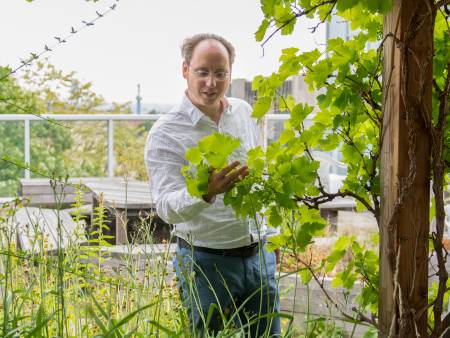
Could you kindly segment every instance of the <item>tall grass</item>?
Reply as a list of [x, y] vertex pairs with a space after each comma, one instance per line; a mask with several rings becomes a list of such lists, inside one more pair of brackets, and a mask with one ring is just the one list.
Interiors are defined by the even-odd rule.
[[[102, 200], [93, 211], [92, 228], [86, 231], [86, 223], [83, 214], [82, 192], [79, 188], [74, 203], [73, 219], [77, 225], [77, 229], [70, 239], [68, 245], [63, 246], [63, 232], [58, 213], [65, 193], [64, 186], [68, 184], [66, 180], [52, 183], [57, 206], [58, 228], [57, 250], [49, 250], [48, 240], [42, 232], [36, 231], [32, 239], [38, 245], [32, 245], [33, 250], [23, 251], [16, 247], [16, 234], [15, 212], [24, 205], [18, 201], [2, 208], [0, 215], [0, 298], [0, 337], [190, 337], [194, 335], [190, 330], [188, 314], [181, 301], [172, 266], [172, 253], [168, 243], [162, 252], [154, 249], [154, 241], [150, 228], [151, 219], [140, 218], [137, 236], [146, 244], [138, 254], [133, 244], [127, 245], [120, 259], [110, 253], [109, 236], [104, 233], [110, 230]], [[323, 321], [315, 322], [312, 329], [309, 313], [304, 328], [295, 328], [292, 324], [293, 313], [280, 315], [284, 324], [283, 337], [306, 337], [327, 336], [326, 332], [333, 332], [333, 336], [345, 336], [334, 323]], [[218, 337], [247, 337], [246, 326], [237, 329], [233, 322], [240, 308], [235, 305], [234, 314], [224, 313], [230, 310], [217, 308], [223, 321], [223, 331], [216, 333]], [[259, 321], [260, 317], [249, 318], [247, 326]], [[211, 313], [205, 313], [202, 317], [206, 324], [211, 318]], [[87, 234], [87, 243], [80, 244], [81, 235]], [[190, 286], [193, 295], [199, 295], [192, 282]]]
[[[18, 202], [3, 209], [0, 221], [0, 234], [1, 244], [0, 259], [1, 313], [0, 337], [121, 337], [182, 336], [184, 311], [181, 307], [177, 289], [172, 286], [172, 281], [168, 276], [167, 266], [170, 258], [168, 245], [163, 254], [149, 250], [133, 258], [131, 254], [121, 260], [113, 259], [108, 253], [107, 235], [103, 234], [108, 226], [105, 217], [105, 209], [102, 203], [94, 210], [93, 224], [95, 229], [89, 232], [88, 242], [83, 245], [74, 236], [63, 249], [62, 240], [63, 233], [58, 210], [56, 212], [58, 219], [57, 231], [58, 235], [57, 248], [51, 253], [48, 249], [48, 239], [39, 231], [35, 232], [33, 239], [38, 245], [32, 245], [33, 250], [25, 251], [16, 248], [16, 227], [14, 215], [22, 203]], [[81, 194], [78, 193], [75, 203], [74, 220], [83, 232], [85, 224], [81, 211]], [[142, 229], [149, 229], [149, 224], [142, 223]], [[63, 200], [60, 195], [55, 200]]]

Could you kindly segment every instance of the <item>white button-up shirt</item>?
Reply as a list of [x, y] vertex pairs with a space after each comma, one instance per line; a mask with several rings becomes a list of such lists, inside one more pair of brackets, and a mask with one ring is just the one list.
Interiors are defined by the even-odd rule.
[[239, 160], [243, 165], [247, 158], [246, 152], [260, 144], [260, 133], [256, 122], [251, 116], [252, 108], [245, 101], [234, 98], [227, 98], [228, 106], [226, 106], [218, 125], [191, 103], [188, 97], [184, 95], [182, 102], [160, 118], [152, 127], [148, 135], [145, 151], [145, 160], [150, 181], [151, 192], [158, 216], [169, 224], [174, 224], [174, 234], [191, 242], [196, 246], [220, 249], [243, 247], [258, 239], [258, 231], [260, 236], [265, 236], [266, 232], [265, 226], [261, 224], [257, 225], [254, 219], [236, 217], [234, 210], [229, 206], [224, 205], [223, 198], [224, 194], [217, 195], [215, 200], [211, 205], [200, 198], [192, 196], [188, 193], [184, 176], [180, 172], [181, 168], [189, 163], [185, 160], [185, 152], [190, 148], [196, 146], [199, 140], [215, 132], [220, 132], [240, 139], [240, 146], [231, 156], [230, 161]]

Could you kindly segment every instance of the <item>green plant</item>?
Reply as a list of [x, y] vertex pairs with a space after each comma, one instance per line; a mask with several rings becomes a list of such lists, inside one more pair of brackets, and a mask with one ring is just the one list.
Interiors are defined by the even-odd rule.
[[[61, 336], [66, 337], [92, 337], [99, 334], [110, 337], [146, 336], [151, 332], [165, 332], [169, 336], [178, 336], [183, 329], [177, 316], [183, 314], [182, 310], [175, 312], [171, 310], [180, 306], [178, 296], [167, 277], [167, 269], [168, 249], [162, 257], [151, 251], [141, 253], [145, 259], [145, 270], [141, 272], [142, 266], [133, 261], [120, 261], [127, 274], [108, 269], [108, 261], [105, 255], [105, 237], [101, 232], [105, 229], [104, 206], [100, 203], [95, 214], [94, 222], [99, 228], [96, 233], [97, 237], [85, 246], [80, 246], [75, 237], [64, 247], [50, 254], [45, 244], [45, 238], [40, 232], [33, 239], [40, 243], [31, 251], [24, 252], [15, 248], [14, 214], [21, 205], [17, 204], [2, 210], [0, 239], [2, 244], [0, 253], [2, 272], [0, 280], [2, 302], [0, 307], [2, 336], [45, 337]], [[81, 191], [78, 191], [75, 203], [74, 219], [84, 228], [81, 215]], [[55, 181], [54, 186], [68, 184], [66, 179]], [[64, 189], [53, 189], [62, 193], [56, 199], [61, 200]], [[62, 238], [62, 232], [58, 231], [59, 243]]]
[[[266, 77], [258, 76], [253, 79], [253, 90], [257, 90], [257, 100], [254, 105], [253, 116], [262, 119], [275, 101], [280, 101], [280, 109], [290, 114], [280, 138], [265, 149], [257, 148], [248, 153], [249, 175], [225, 196], [224, 201], [235, 209], [237, 215], [250, 216], [258, 212], [266, 215], [269, 224], [280, 228], [282, 233], [270, 240], [272, 247], [284, 247], [296, 254], [304, 250], [326, 226], [317, 213], [319, 206], [340, 197], [354, 198], [358, 211], [366, 210], [373, 214], [379, 225], [381, 216], [380, 195], [380, 157], [382, 148], [383, 104], [383, 44], [393, 33], [383, 38], [383, 15], [391, 9], [393, 1], [322, 1], [318, 0], [294, 1], [260, 0], [264, 18], [255, 36], [264, 46], [275, 33], [291, 34], [297, 21], [304, 17], [320, 19], [320, 24], [335, 17], [348, 21], [354, 33], [346, 41], [341, 38], [329, 39], [325, 48], [306, 51], [294, 47], [281, 50], [279, 70]], [[440, 283], [429, 290], [435, 299], [430, 301], [428, 310], [435, 318], [429, 321], [429, 332], [437, 336], [450, 325], [450, 316], [441, 318], [444, 301], [447, 297], [447, 273], [443, 263], [448, 254], [442, 245], [443, 233], [443, 196], [449, 180], [450, 164], [448, 160], [450, 146], [448, 142], [450, 116], [448, 112], [450, 74], [448, 61], [450, 53], [448, 15], [440, 6], [445, 2], [429, 1], [431, 23], [421, 29], [434, 31], [433, 86], [432, 113], [428, 116], [420, 115], [430, 132], [419, 135], [432, 143], [432, 161], [433, 191], [439, 205], [437, 230], [431, 235], [433, 245], [430, 249], [438, 255]], [[348, 254], [354, 258], [334, 279], [334, 285], [350, 289], [358, 280], [362, 286], [360, 294], [355, 298], [359, 305], [349, 314], [332, 299], [328, 299], [337, 306], [346, 320], [363, 322], [376, 329], [378, 325], [379, 263], [377, 251], [354, 240], [344, 237], [338, 240], [334, 249], [322, 267], [328, 272]], [[332, 193], [326, 190], [317, 171], [318, 165], [311, 150], [340, 151], [347, 168], [347, 177], [338, 192]], [[309, 89], [320, 93], [317, 97], [317, 109], [309, 125], [305, 123], [315, 107], [278, 94], [282, 85], [290, 77], [302, 74]], [[319, 272], [307, 262], [301, 262], [300, 270], [304, 281], [314, 280], [321, 286]], [[415, 162], [411, 158], [415, 143], [408, 139], [409, 145], [410, 168], [415, 168]], [[193, 163], [206, 162], [206, 157], [194, 160], [187, 157]], [[414, 310], [403, 308], [403, 315]], [[414, 27], [410, 33], [415, 34], [419, 28]], [[201, 181], [190, 183], [199, 186]], [[377, 49], [369, 47], [381, 44]], [[408, 136], [416, 130], [411, 129]]]

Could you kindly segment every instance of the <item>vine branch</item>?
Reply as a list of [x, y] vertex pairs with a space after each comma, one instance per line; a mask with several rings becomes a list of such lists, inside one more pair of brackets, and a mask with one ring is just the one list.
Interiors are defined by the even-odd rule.
[[26, 66], [29, 66], [34, 61], [40, 58], [44, 55], [52, 51], [64, 43], [82, 30], [94, 25], [96, 21], [97, 21], [113, 11], [117, 8], [117, 4], [120, 0], [115, 0], [115, 3], [109, 7], [106, 11], [102, 12], [96, 11], [96, 18], [87, 21], [83, 20], [81, 21], [83, 25], [76, 28], [76, 29], [72, 26], [68, 34], [61, 37], [59, 36], [54, 36], [55, 43], [49, 45], [45, 44], [43, 48], [40, 52], [30, 52], [30, 56], [25, 59], [20, 59], [20, 65], [12, 69], [0, 78], [0, 82], [7, 78], [21, 69]]
[[306, 15], [310, 13], [315, 11], [318, 8], [324, 5], [331, 4], [335, 5], [337, 1], [338, 0], [326, 0], [311, 7], [305, 10], [299, 12], [293, 15], [290, 19], [285, 22], [268, 36], [261, 44], [261, 48], [262, 46], [264, 49], [265, 44], [276, 34], [285, 27], [298, 18]]

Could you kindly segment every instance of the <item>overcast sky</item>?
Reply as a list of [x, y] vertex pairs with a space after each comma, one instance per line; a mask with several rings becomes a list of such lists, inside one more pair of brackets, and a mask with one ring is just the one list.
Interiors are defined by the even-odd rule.
[[[262, 14], [257, 0], [121, 0], [115, 10], [88, 28], [81, 31], [48, 55], [50, 62], [65, 71], [76, 71], [79, 78], [85, 81], [92, 81], [94, 90], [108, 101], [122, 102], [135, 100], [137, 83], [141, 83], [141, 94], [144, 102], [161, 103], [177, 103], [185, 87], [181, 72], [180, 42], [186, 37], [201, 32], [213, 32], [224, 36], [234, 44], [237, 54], [232, 77], [252, 79], [257, 74], [267, 75], [276, 70], [281, 48], [296, 46], [305, 51], [318, 47], [325, 39], [325, 27], [319, 28], [313, 36], [307, 28], [314, 26], [314, 22], [302, 20], [297, 26], [293, 35], [288, 37], [277, 35], [266, 45], [264, 58], [259, 43], [255, 42], [254, 35], [262, 19]], [[96, 17], [95, 10], [104, 13], [115, 0], [102, 0], [95, 3], [78, 0], [35, 0], [31, 3], [21, 0], [1, 0], [0, 4], [2, 41], [0, 65], [17, 66], [20, 58], [26, 58], [30, 52], [40, 52], [45, 44], [52, 45], [55, 41], [53, 37], [66, 35], [73, 25], [76, 29], [82, 25], [81, 20], [90, 20]]]

